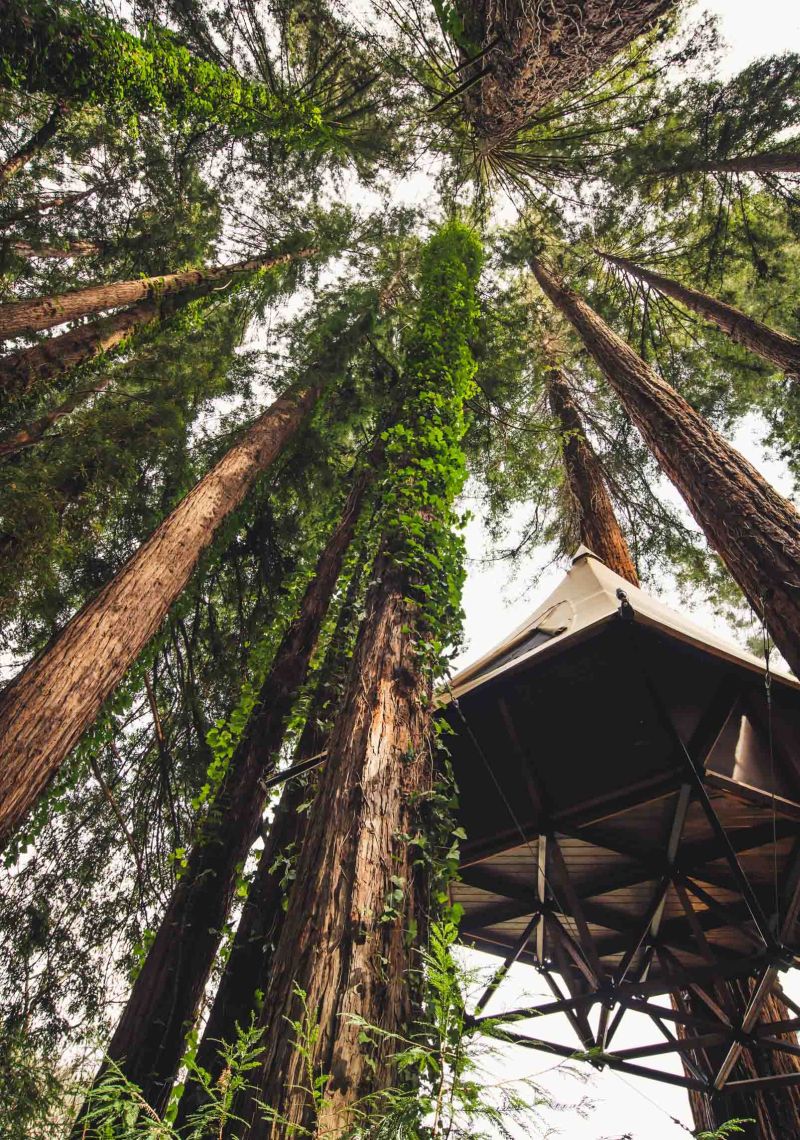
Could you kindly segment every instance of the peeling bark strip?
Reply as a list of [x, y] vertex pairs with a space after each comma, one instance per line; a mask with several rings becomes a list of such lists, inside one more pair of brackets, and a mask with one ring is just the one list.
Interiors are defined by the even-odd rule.
[[638, 280], [646, 283], [659, 292], [671, 297], [706, 319], [727, 334], [732, 340], [772, 363], [793, 376], [800, 377], [800, 341], [778, 331], [748, 316], [740, 310], [728, 304], [682, 284], [654, 271], [648, 270], [622, 257], [600, 252], [603, 258]]
[[187, 584], [201, 556], [228, 515], [239, 506], [258, 475], [274, 461], [297, 430], [319, 395], [320, 385], [311, 384], [277, 400], [180, 503], [106, 587], [78, 613], [44, 651], [25, 668], [0, 697], [0, 850], [44, 789], [103, 704], [160, 625], [167, 612]]
[[577, 294], [567, 288], [534, 256], [530, 263], [543, 291], [577, 330], [591, 356], [602, 370], [654, 456], [683, 497], [701, 529], [757, 613], [762, 615], [772, 638], [794, 671], [800, 675], [800, 514], [669, 385], [653, 371]]
[[155, 301], [147, 300], [107, 317], [98, 319], [56, 336], [43, 339], [33, 347], [17, 351], [0, 358], [0, 391], [15, 395], [24, 394], [37, 385], [45, 383], [116, 348], [132, 334], [159, 319], [161, 306]]
[[317, 250], [305, 249], [298, 252], [252, 259], [227, 265], [91, 286], [63, 294], [0, 305], [0, 339], [46, 329], [65, 322], [145, 300], [158, 299], [169, 294], [222, 281], [261, 269], [268, 269], [297, 259], [312, 256]]
[[45, 122], [13, 155], [0, 164], [0, 188], [8, 183], [14, 175], [28, 163], [54, 136], [66, 116], [66, 103], [58, 101]]
[[262, 781], [274, 770], [288, 715], [302, 685], [374, 472], [374, 466], [366, 464], [353, 483], [341, 518], [317, 562], [315, 574], [305, 592], [296, 617], [282, 639], [259, 695], [259, 702], [196, 837], [186, 867], [172, 895], [153, 944], [132, 989], [106, 1054], [140, 1089], [143, 1097], [160, 1115], [166, 1108], [183, 1052], [186, 1034], [194, 1023], [233, 898], [238, 873], [258, 833], [268, 793]]
[[611, 569], [635, 585], [639, 585], [638, 575], [627, 543], [615, 514], [601, 465], [586, 436], [581, 417], [571, 391], [560, 369], [551, 367], [546, 374], [545, 383], [552, 412], [560, 426], [562, 456], [568, 483], [576, 504], [581, 543], [587, 546]]
[[[533, 0], [455, 0], [464, 24], [466, 40], [483, 50], [494, 44], [488, 59], [490, 64], [481, 80], [466, 90], [463, 97], [467, 114], [477, 134], [490, 146], [501, 145], [530, 124], [536, 112], [575, 88], [625, 48], [674, 6], [675, 0], [583, 0], [581, 4], [559, 0], [537, 3]], [[475, 78], [486, 62], [483, 57], [460, 73], [465, 82]], [[461, 49], [462, 61], [472, 55]]]

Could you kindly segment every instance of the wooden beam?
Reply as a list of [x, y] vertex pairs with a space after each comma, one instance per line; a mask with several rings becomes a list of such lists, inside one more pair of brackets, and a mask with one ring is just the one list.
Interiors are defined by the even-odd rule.
[[[778, 969], [773, 966], [768, 966], [765, 971], [749, 1002], [742, 1021], [741, 1029], [744, 1034], [750, 1033], [759, 1017], [763, 1006], [773, 989], [778, 975]], [[728, 1079], [745, 1046], [737, 1041], [732, 1044], [714, 1080], [714, 1087], [718, 1092], [725, 1087]]]
[[517, 961], [527, 945], [536, 926], [541, 920], [541, 914], [535, 914], [527, 926], [515, 947], [495, 973], [486, 989], [476, 1004], [475, 1011], [476, 1016], [481, 1012], [494, 994], [512, 966]]
[[547, 847], [549, 855], [549, 869], [551, 892], [556, 887], [563, 896], [570, 916], [575, 924], [581, 949], [597, 980], [603, 977], [604, 971], [579, 898], [572, 882], [557, 839], [552, 834], [547, 836]]
[[615, 1055], [621, 1059], [630, 1060], [662, 1055], [672, 1052], [690, 1052], [696, 1049], [702, 1049], [729, 1039], [729, 1034], [722, 1032], [713, 1032], [696, 1037], [680, 1039], [671, 1036], [664, 1042], [615, 1051]]

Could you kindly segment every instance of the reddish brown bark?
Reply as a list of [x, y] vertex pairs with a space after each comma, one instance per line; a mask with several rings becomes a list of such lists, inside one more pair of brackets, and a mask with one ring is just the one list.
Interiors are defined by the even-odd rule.
[[[413, 797], [431, 787], [431, 760], [425, 744], [431, 691], [419, 674], [414, 649], [415, 606], [406, 599], [407, 586], [401, 571], [382, 553], [377, 561], [344, 697], [332, 734], [280, 941], [272, 963], [270, 985], [259, 1022], [267, 1029], [260, 1095], [285, 1123], [270, 1124], [251, 1101], [244, 1108], [253, 1139], [289, 1136], [293, 1125], [309, 1127], [326, 1136], [338, 1136], [349, 1120], [352, 1104], [366, 1093], [392, 1082], [391, 1043], [364, 1044], [351, 1015], [359, 1016], [390, 1033], [406, 1029], [411, 1009], [409, 977], [414, 965], [408, 930], [421, 909], [413, 866], [413, 848], [406, 837], [413, 829]], [[307, 1071], [284, 1019], [304, 1019], [304, 1005], [295, 992], [296, 985], [305, 995], [305, 1005], [318, 1027], [312, 1059], [316, 1072], [329, 1074], [324, 1111], [317, 1117], [308, 1093]], [[386, 910], [399, 882], [404, 885], [396, 913]]]
[[600, 367], [659, 464], [678, 489], [697, 522], [754, 609], [763, 616], [773, 640], [797, 674], [800, 669], [800, 514], [672, 388], [660, 377], [575, 293], [567, 288], [534, 256], [530, 264], [544, 292], [577, 330], [591, 356]]
[[[273, 952], [278, 943], [285, 917], [284, 903], [289, 895], [275, 862], [279, 855], [300, 850], [305, 838], [309, 813], [297, 809], [314, 794], [304, 778], [293, 778], [286, 786], [268, 833], [253, 881], [251, 885], [196, 1056], [197, 1064], [217, 1080], [222, 1071], [221, 1045], [235, 1042], [237, 1026], [247, 1027], [257, 1012], [257, 994], [267, 992]], [[361, 590], [363, 564], [359, 563], [353, 571], [327, 651], [322, 671], [295, 754], [296, 765], [328, 750], [328, 723], [334, 712], [346, 674], [353, 639], [349, 636]], [[180, 1103], [176, 1127], [184, 1125], [188, 1116], [205, 1101], [205, 1093], [197, 1082], [189, 1082]]]
[[19, 824], [132, 663], [146, 645], [189, 580], [201, 556], [226, 518], [239, 506], [258, 475], [274, 461], [297, 430], [319, 395], [320, 385], [312, 383], [278, 399], [179, 504], [106, 587], [72, 619], [44, 651], [25, 668], [0, 697], [0, 848]]
[[263, 782], [275, 767], [289, 713], [301, 687], [358, 520], [371, 473], [366, 467], [355, 479], [342, 516], [317, 563], [314, 577], [303, 595], [297, 616], [281, 641], [259, 696], [258, 705], [236, 750], [192, 848], [187, 865], [171, 897], [154, 942], [134, 984], [106, 1054], [139, 1086], [144, 1099], [160, 1114], [165, 1108], [181, 1060], [186, 1036], [195, 1019], [231, 905], [238, 874], [257, 835], [268, 794]]
[[296, 259], [311, 256], [317, 251], [306, 249], [295, 253], [262, 257], [222, 266], [212, 267], [164, 275], [91, 286], [63, 294], [0, 305], [0, 337], [8, 337], [49, 328], [67, 321], [94, 315], [105, 310], [163, 297], [169, 294], [214, 283], [225, 282], [241, 275], [287, 263]]
[[3, 212], [0, 224], [6, 226], [38, 214], [52, 210], [67, 209], [96, 193], [113, 189], [113, 184], [99, 187], [91, 187], [82, 191], [69, 192], [62, 195], [54, 195], [38, 199], [12, 212]]
[[603, 253], [605, 259], [658, 291], [671, 297], [717, 326], [734, 341], [793, 375], [800, 376], [800, 341], [778, 331], [744, 314], [741, 310], [673, 280], [663, 275], [639, 266], [625, 258]]
[[160, 305], [155, 301], [147, 300], [104, 318], [90, 322], [57, 336], [45, 338], [33, 347], [17, 351], [0, 358], [0, 390], [15, 395], [25, 394], [38, 384], [47, 382], [116, 348], [135, 332], [156, 321], [160, 315]]
[[[724, 1089], [711, 1098], [700, 1092], [690, 1091], [689, 1098], [696, 1130], [712, 1132], [728, 1121], [734, 1119], [749, 1119], [755, 1123], [742, 1126], [742, 1140], [787, 1140], [800, 1135], [800, 1085], [787, 1085], [775, 1089], [749, 1090]], [[754, 1051], [744, 1050], [730, 1077], [731, 1081], [800, 1073], [800, 1057], [768, 1048]], [[733, 980], [718, 983], [733, 1009], [743, 1011], [753, 991], [753, 982]], [[790, 1019], [794, 1016], [776, 993], [767, 998], [761, 1016], [763, 1021], [778, 1021]], [[726, 1049], [711, 1046], [704, 1051], [711, 1070], [716, 1071], [724, 1060]], [[707, 1017], [708, 1011], [699, 999], [690, 993], [682, 995], [686, 1007], [697, 1015]], [[797, 1035], [782, 1033], [774, 1036], [797, 1046]], [[685, 1037], [685, 1030], [678, 1026], [678, 1036]]]
[[587, 438], [578, 408], [562, 372], [557, 368], [549, 368], [545, 378], [550, 406], [561, 430], [561, 448], [566, 477], [575, 505], [581, 543], [587, 546], [611, 569], [634, 585], [639, 586], [638, 575], [627, 543], [615, 514], [602, 467]]
[[800, 152], [765, 152], [760, 154], [739, 156], [726, 159], [716, 159], [684, 165], [675, 170], [665, 170], [664, 174], [677, 174], [687, 172], [722, 172], [766, 174], [771, 173], [800, 173]]
[[8, 183], [14, 175], [32, 159], [54, 136], [65, 118], [66, 110], [66, 104], [59, 102], [54, 107], [51, 113], [41, 127], [20, 146], [16, 152], [0, 164], [0, 188]]
[[93, 395], [97, 395], [106, 389], [113, 379], [113, 374], [109, 373], [96, 384], [73, 393], [69, 398], [20, 429], [0, 439], [0, 459], [7, 458], [26, 450], [41, 441], [55, 424], [75, 410]]
[[534, 120], [536, 112], [566, 93], [573, 90], [625, 48], [674, 5], [674, 0], [585, 0], [579, 5], [556, 0], [546, 5], [529, 5], [520, 0], [458, 0], [457, 7], [463, 19], [467, 38], [487, 53], [458, 73], [461, 81], [477, 80], [464, 94], [465, 109], [487, 152], [500, 148]]
[[98, 254], [102, 252], [103, 247], [97, 243], [86, 241], [77, 241], [69, 242], [66, 246], [44, 245], [34, 245], [28, 242], [19, 240], [11, 242], [11, 247], [16, 254], [21, 257], [60, 260], [70, 259]]

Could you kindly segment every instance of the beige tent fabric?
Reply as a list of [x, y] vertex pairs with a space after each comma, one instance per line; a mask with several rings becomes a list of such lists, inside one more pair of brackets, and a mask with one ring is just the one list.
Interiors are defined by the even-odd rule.
[[[487, 680], [530, 663], [534, 657], [538, 660], [560, 652], [568, 645], [591, 634], [600, 626], [616, 617], [621, 605], [617, 589], [624, 591], [637, 620], [716, 656], [764, 674], [764, 662], [730, 640], [711, 632], [637, 588], [611, 570], [587, 547], [581, 546], [573, 556], [572, 565], [562, 581], [530, 618], [490, 651], [454, 677], [447, 692], [441, 693], [441, 703], [460, 697]], [[534, 635], [539, 631], [547, 637], [511, 660], [503, 660], [509, 652]], [[773, 668], [772, 677], [799, 690], [800, 682], [789, 673]]]

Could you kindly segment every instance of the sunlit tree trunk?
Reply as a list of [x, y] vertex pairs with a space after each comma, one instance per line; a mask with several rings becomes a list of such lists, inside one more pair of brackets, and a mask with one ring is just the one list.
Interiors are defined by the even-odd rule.
[[226, 282], [239, 276], [259, 270], [272, 268], [300, 258], [312, 256], [316, 251], [312, 249], [305, 249], [298, 252], [257, 258], [227, 265], [85, 287], [68, 293], [0, 305], [0, 337], [9, 337], [49, 328], [67, 321], [95, 315], [105, 310], [163, 297], [170, 294], [215, 283]]
[[21, 395], [115, 349], [136, 332], [158, 320], [161, 312], [161, 305], [155, 300], [146, 300], [121, 311], [86, 323], [59, 335], [45, 338], [31, 348], [18, 350], [0, 359], [0, 390], [12, 395]]
[[705, 172], [712, 173], [721, 172], [766, 174], [773, 173], [800, 173], [800, 152], [782, 152], [778, 151], [732, 157], [727, 159], [712, 159], [684, 164], [673, 170], [664, 170], [665, 174], [677, 174], [687, 172]]
[[800, 674], [800, 514], [669, 385], [650, 368], [577, 294], [570, 290], [535, 256], [530, 264], [544, 292], [573, 325], [666, 474], [680, 492], [702, 530], [757, 613], [762, 615], [775, 643], [794, 670]]
[[322, 552], [295, 619], [281, 641], [259, 695], [258, 704], [198, 832], [188, 862], [171, 897], [154, 942], [134, 985], [106, 1053], [139, 1088], [146, 1101], [159, 1113], [165, 1109], [183, 1051], [185, 1038], [195, 1019], [231, 905], [239, 870], [244, 864], [259, 829], [268, 794], [263, 782], [275, 767], [289, 714], [303, 682], [351, 540], [371, 477], [371, 469], [365, 466], [355, 479], [341, 519]]
[[623, 257], [602, 253], [603, 258], [631, 276], [679, 302], [715, 325], [729, 336], [732, 340], [774, 364], [779, 368], [796, 376], [800, 374], [800, 341], [778, 331], [748, 316], [738, 309], [699, 291], [683, 285], [661, 274], [644, 268]]
[[58, 101], [42, 126], [20, 146], [16, 152], [0, 164], [0, 189], [8, 183], [18, 171], [24, 167], [55, 135], [66, 115], [66, 105]]
[[614, 511], [603, 470], [597, 456], [587, 438], [580, 414], [569, 386], [561, 370], [552, 366], [546, 373], [545, 382], [551, 409], [560, 427], [562, 456], [566, 478], [574, 501], [581, 542], [594, 552], [608, 567], [635, 585], [640, 584], [631, 553]]
[[41, 244], [36, 245], [20, 240], [11, 242], [11, 247], [18, 256], [34, 259], [36, 258], [52, 260], [66, 260], [99, 254], [103, 251], [103, 247], [97, 243], [86, 241], [73, 241], [64, 246]]

